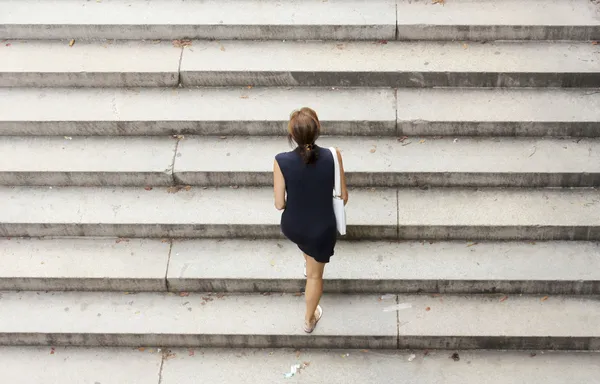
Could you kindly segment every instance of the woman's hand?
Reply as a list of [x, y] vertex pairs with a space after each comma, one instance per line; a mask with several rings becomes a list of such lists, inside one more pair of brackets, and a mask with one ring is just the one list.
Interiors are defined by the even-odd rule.
[[349, 196], [347, 187], [345, 174], [342, 157], [341, 152], [339, 148], [336, 148], [338, 159], [340, 170], [341, 192], [341, 196], [340, 196], [343, 200], [345, 206], [348, 202]]

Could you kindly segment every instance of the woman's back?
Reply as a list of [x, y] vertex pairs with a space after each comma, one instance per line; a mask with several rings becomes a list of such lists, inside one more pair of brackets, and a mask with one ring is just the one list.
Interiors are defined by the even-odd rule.
[[282, 217], [282, 228], [285, 235], [296, 243], [305, 244], [326, 237], [335, 236], [336, 224], [332, 201], [332, 197], [334, 185], [334, 165], [333, 156], [329, 149], [321, 148], [315, 145], [314, 150], [317, 154], [317, 159], [312, 163], [306, 164], [298, 150], [282, 153], [275, 156], [284, 177], [287, 195], [286, 207]]

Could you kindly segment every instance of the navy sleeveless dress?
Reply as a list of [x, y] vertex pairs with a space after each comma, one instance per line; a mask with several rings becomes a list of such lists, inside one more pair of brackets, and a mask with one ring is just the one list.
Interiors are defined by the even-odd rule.
[[328, 263], [333, 254], [337, 236], [337, 231], [332, 199], [334, 184], [334, 160], [330, 150], [315, 146], [313, 150], [318, 151], [318, 158], [314, 164], [305, 164], [298, 150], [277, 154], [276, 159], [284, 177], [287, 195], [286, 207], [281, 218], [281, 229], [284, 235], [298, 246], [301, 251], [322, 263]]

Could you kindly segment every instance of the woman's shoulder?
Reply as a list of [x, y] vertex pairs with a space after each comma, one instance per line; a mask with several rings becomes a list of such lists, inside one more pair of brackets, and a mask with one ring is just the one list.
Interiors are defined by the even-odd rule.
[[295, 154], [293, 151], [289, 151], [287, 152], [282, 152], [278, 154], [275, 156], [275, 160], [280, 163], [282, 162], [294, 160]]

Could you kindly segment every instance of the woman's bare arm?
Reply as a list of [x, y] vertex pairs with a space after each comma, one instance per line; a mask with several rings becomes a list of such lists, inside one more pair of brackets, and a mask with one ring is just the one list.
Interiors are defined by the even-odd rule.
[[285, 197], [285, 180], [281, 170], [276, 159], [275, 159], [273, 168], [274, 182], [274, 195], [275, 205], [276, 209], [281, 210], [285, 209], [286, 204]]
[[340, 168], [341, 178], [340, 176], [341, 184], [341, 197], [344, 201], [345, 206], [348, 202], [348, 191], [347, 187], [345, 174], [342, 157], [341, 152], [340, 150], [336, 148], [337, 152], [338, 160]]

